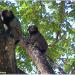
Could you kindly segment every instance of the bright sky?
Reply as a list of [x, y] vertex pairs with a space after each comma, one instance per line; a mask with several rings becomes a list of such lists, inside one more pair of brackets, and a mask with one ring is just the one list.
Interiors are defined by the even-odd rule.
[[16, 1], [14, 0], [6, 0], [4, 1], [9, 1], [13, 3]]

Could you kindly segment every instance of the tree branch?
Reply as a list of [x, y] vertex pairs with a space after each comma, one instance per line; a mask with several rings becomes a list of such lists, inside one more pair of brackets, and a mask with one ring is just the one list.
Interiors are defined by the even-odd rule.
[[19, 41], [20, 46], [24, 48], [28, 54], [32, 59], [32, 61], [36, 64], [38, 71], [42, 74], [54, 74], [54, 72], [50, 64], [48, 63], [43, 54], [40, 53], [38, 49], [37, 49], [31, 45], [29, 44], [30, 45], [26, 45], [26, 40], [23, 38], [21, 38], [20, 43]]

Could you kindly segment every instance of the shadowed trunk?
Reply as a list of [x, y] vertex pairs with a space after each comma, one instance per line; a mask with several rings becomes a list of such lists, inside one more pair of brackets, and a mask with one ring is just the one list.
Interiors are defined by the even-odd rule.
[[15, 51], [15, 46], [16, 48], [15, 43], [15, 39], [12, 38], [8, 35], [4, 34], [4, 30], [3, 23], [1, 19], [1, 16], [0, 18], [0, 73], [7, 73], [7, 74], [11, 73], [9, 74], [14, 73], [21, 73], [25, 74], [25, 73], [21, 71], [21, 70], [17, 68], [16, 64]]
[[8, 38], [7, 40], [1, 39], [0, 40], [0, 72], [7, 73], [7, 74], [11, 73], [9, 74], [13, 73], [18, 74], [16, 73], [20, 74], [18, 73], [25, 74], [24, 72], [17, 68], [16, 64], [15, 51], [15, 46], [16, 48], [15, 44], [15, 40], [9, 37]]

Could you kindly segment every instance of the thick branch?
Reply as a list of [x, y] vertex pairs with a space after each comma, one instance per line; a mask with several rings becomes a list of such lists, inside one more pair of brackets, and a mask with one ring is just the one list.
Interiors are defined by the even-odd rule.
[[36, 64], [38, 71], [42, 74], [54, 74], [54, 72], [51, 66], [50, 67], [50, 63], [49, 65], [43, 54], [40, 53], [38, 49], [35, 48], [31, 45], [26, 45], [25, 42], [26, 41], [23, 37], [19, 43], [26, 51], [32, 59], [32, 61]]

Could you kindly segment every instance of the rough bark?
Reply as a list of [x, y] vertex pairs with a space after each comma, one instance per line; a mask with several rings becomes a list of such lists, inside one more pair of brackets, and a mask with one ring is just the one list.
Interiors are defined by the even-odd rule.
[[3, 23], [1, 19], [1, 15], [0, 18], [0, 73], [8, 73], [6, 74], [13, 73], [20, 73], [20, 72], [24, 74], [26, 74], [21, 71], [22, 70], [17, 69], [16, 63], [15, 52], [15, 46], [16, 48], [15, 43], [15, 39], [12, 38], [8, 35], [4, 34], [4, 30]]
[[29, 44], [30, 45], [26, 45], [25, 42], [26, 40], [22, 38], [20, 42], [18, 43], [22, 46], [20, 47], [23, 47], [32, 59], [32, 60], [35, 64], [37, 67], [38, 71], [42, 74], [54, 74], [54, 72], [51, 66], [47, 61], [48, 60], [46, 60], [44, 55], [40, 53], [38, 49]]
[[[8, 38], [6, 42], [5, 50], [6, 50], [6, 56], [5, 56], [5, 60], [6, 60], [7, 64], [5, 64], [7, 70], [6, 71], [7, 73], [16, 73], [16, 69], [17, 67], [16, 67], [16, 59], [15, 59], [15, 40], [9, 37]], [[7, 58], [6, 58], [7, 57]], [[7, 60], [6, 59], [7, 59]]]
[[[26, 74], [18, 68], [17, 68], [16, 64], [15, 51], [15, 40], [12, 38], [8, 37], [8, 40], [7, 38], [6, 43], [4, 39], [3, 38], [3, 42], [1, 38], [0, 43], [1, 44], [0, 47], [1, 52], [0, 53], [0, 72], [2, 72], [8, 74], [13, 74], [11, 73], [16, 74]], [[2, 42], [1, 43], [1, 41], [2, 41]]]
[[[38, 49], [35, 48], [31, 45], [27, 45], [25, 44], [25, 40], [23, 37], [19, 43], [27, 52], [32, 59], [32, 60], [35, 64], [37, 67], [38, 71], [42, 74], [54, 74], [54, 72], [51, 66], [50, 67], [50, 63], [49, 65], [43, 54], [40, 53]], [[2, 72], [11, 73], [24, 73], [22, 71], [17, 69], [16, 64], [14, 52], [15, 52], [15, 46], [14, 41], [15, 43], [14, 39], [13, 39], [9, 37], [7, 42], [6, 43], [7, 50], [5, 54], [6, 57], [4, 59], [4, 63], [2, 60], [3, 64], [3, 65], [2, 69], [4, 66], [4, 70], [2, 70]], [[6, 68], [7, 66], [7, 70]], [[1, 63], [0, 62], [0, 64], [1, 64]]]

